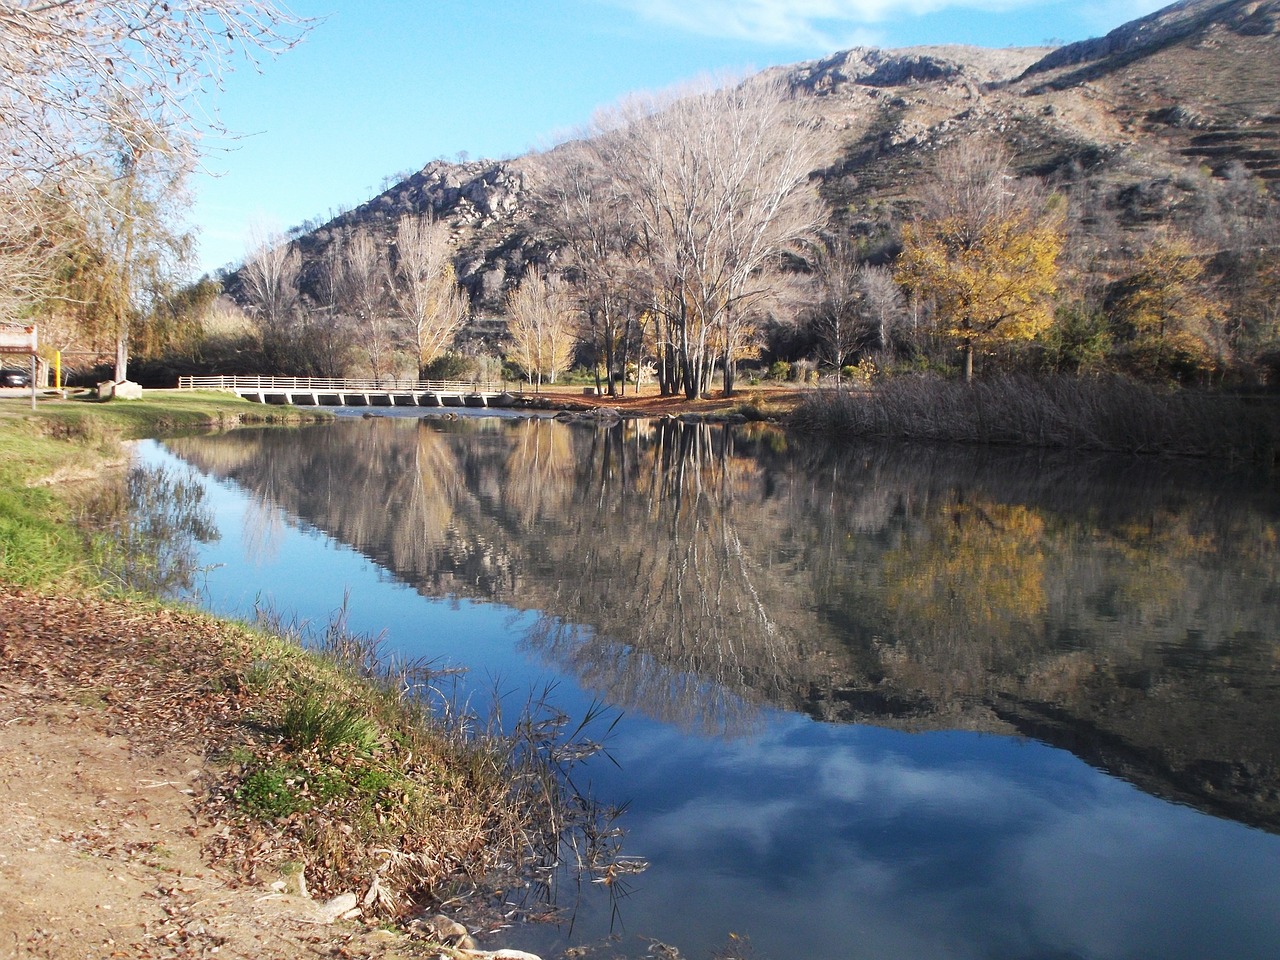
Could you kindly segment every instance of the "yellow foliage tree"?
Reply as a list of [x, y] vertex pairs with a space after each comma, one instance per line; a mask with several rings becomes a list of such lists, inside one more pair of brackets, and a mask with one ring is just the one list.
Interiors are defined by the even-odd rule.
[[1012, 179], [1004, 151], [987, 145], [964, 142], [939, 158], [936, 175], [916, 220], [903, 228], [903, 249], [894, 275], [899, 283], [921, 297], [932, 301], [944, 333], [963, 353], [965, 380], [972, 380], [974, 352], [1033, 338], [1052, 322], [1052, 297], [1057, 288], [1058, 260], [1063, 244], [1060, 207], [1043, 199], [1033, 185]]
[[1136, 272], [1127, 279], [1125, 292], [1117, 304], [1117, 318], [1132, 330], [1131, 356], [1140, 373], [1151, 376], [1175, 375], [1182, 378], [1211, 370], [1215, 366], [1214, 339], [1226, 315], [1218, 298], [1206, 289], [1203, 279], [1204, 261], [1187, 238], [1172, 231], [1147, 248], [1139, 259]]

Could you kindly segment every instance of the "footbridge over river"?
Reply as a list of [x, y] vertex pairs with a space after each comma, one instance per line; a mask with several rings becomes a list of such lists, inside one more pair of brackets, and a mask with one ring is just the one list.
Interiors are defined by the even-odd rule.
[[207, 377], [179, 377], [179, 389], [227, 390], [251, 401], [267, 404], [283, 404], [319, 406], [349, 406], [500, 407], [520, 405], [522, 397], [507, 391], [503, 383], [484, 382], [310, 378], [294, 377], [211, 376]]

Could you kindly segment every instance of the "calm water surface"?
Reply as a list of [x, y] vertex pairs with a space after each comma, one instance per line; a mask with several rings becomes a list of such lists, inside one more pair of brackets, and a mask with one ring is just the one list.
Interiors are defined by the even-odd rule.
[[295, 429], [248, 430], [144, 445], [144, 462], [191, 465], [203, 473], [222, 539], [201, 549], [203, 600], [215, 611], [244, 615], [261, 603], [323, 624], [346, 594], [353, 627], [386, 634], [393, 650], [463, 667], [477, 701], [497, 687], [517, 700], [549, 682], [570, 714], [602, 699], [624, 714], [607, 745], [616, 765], [598, 758], [587, 766], [592, 793], [604, 803], [628, 804], [626, 851], [652, 863], [615, 905], [598, 885], [559, 890], [560, 905], [576, 904], [572, 926], [510, 930], [504, 944], [552, 954], [616, 935], [607, 952], [644, 957], [658, 940], [695, 959], [747, 942], [760, 960], [891, 958], [1265, 958], [1280, 956], [1280, 501], [1275, 481], [1172, 465], [925, 449], [814, 451], [774, 432], [651, 421], [604, 427], [492, 418], [449, 420], [388, 417]]

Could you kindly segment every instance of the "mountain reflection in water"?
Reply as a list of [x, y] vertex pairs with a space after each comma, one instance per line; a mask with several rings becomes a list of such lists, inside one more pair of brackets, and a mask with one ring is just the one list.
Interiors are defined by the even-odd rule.
[[[293, 430], [250, 430], [164, 442], [181, 458], [254, 494], [247, 540], [268, 546], [298, 521], [350, 546], [426, 597], [500, 604], [524, 613], [513, 641], [596, 696], [644, 719], [645, 737], [692, 755], [720, 741], [723, 758], [779, 736], [776, 710], [835, 724], [873, 725], [887, 730], [1020, 734], [1062, 749], [1152, 795], [1280, 833], [1280, 497], [1273, 482], [1181, 465], [1108, 460], [1064, 461], [1039, 455], [944, 448], [808, 448], [772, 430], [648, 421], [569, 426], [546, 420], [375, 418]], [[816, 726], [793, 755], [814, 777], [849, 757]], [[988, 936], [972, 955], [1073, 955]], [[1258, 944], [1280, 950], [1271, 925], [1245, 932], [1229, 955], [1250, 956]], [[845, 794], [856, 781], [861, 798], [888, 774], [855, 766], [838, 774]], [[624, 769], [618, 778], [662, 809], [662, 787]], [[1275, 914], [1279, 870], [1252, 891]], [[1134, 943], [1110, 956], [1146, 955], [1154, 943]], [[784, 858], [818, 855], [799, 840]], [[1269, 837], [1258, 856], [1274, 865], [1276, 847]], [[316, 571], [281, 570], [271, 576], [316, 577]], [[655, 845], [658, 817], [640, 830]], [[786, 884], [787, 866], [775, 863], [775, 882]], [[933, 955], [969, 956], [960, 948]]]

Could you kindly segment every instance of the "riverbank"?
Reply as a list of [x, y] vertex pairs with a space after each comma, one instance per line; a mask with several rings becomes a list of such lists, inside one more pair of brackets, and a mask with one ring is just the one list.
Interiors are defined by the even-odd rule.
[[807, 396], [814, 392], [811, 388], [771, 383], [766, 385], [742, 387], [727, 397], [722, 391], [712, 391], [699, 400], [690, 400], [683, 395], [661, 395], [656, 386], [647, 386], [638, 390], [629, 386], [626, 393], [615, 397], [587, 392], [581, 387], [543, 386], [537, 395], [551, 409], [582, 411], [608, 409], [629, 417], [695, 416], [700, 417], [722, 417], [741, 413], [750, 419], [779, 419], [791, 411]]
[[[93, 532], [83, 524], [91, 501], [123, 475], [122, 439], [202, 426], [304, 418], [311, 414], [218, 397], [187, 397], [101, 404], [43, 400], [36, 412], [0, 401], [0, 841], [0, 870], [8, 896], [0, 898], [0, 942], [20, 957], [214, 955], [286, 959], [305, 954], [388, 957], [438, 955], [440, 943], [470, 949], [476, 943], [433, 912], [440, 903], [474, 889], [479, 879], [539, 842], [550, 787], [534, 798], [513, 790], [510, 743], [474, 738], [434, 725], [392, 685], [372, 678], [370, 641], [331, 629], [326, 656], [314, 656], [288, 638], [142, 598], [107, 595], [94, 559]], [[482, 946], [498, 933], [474, 931]]]

